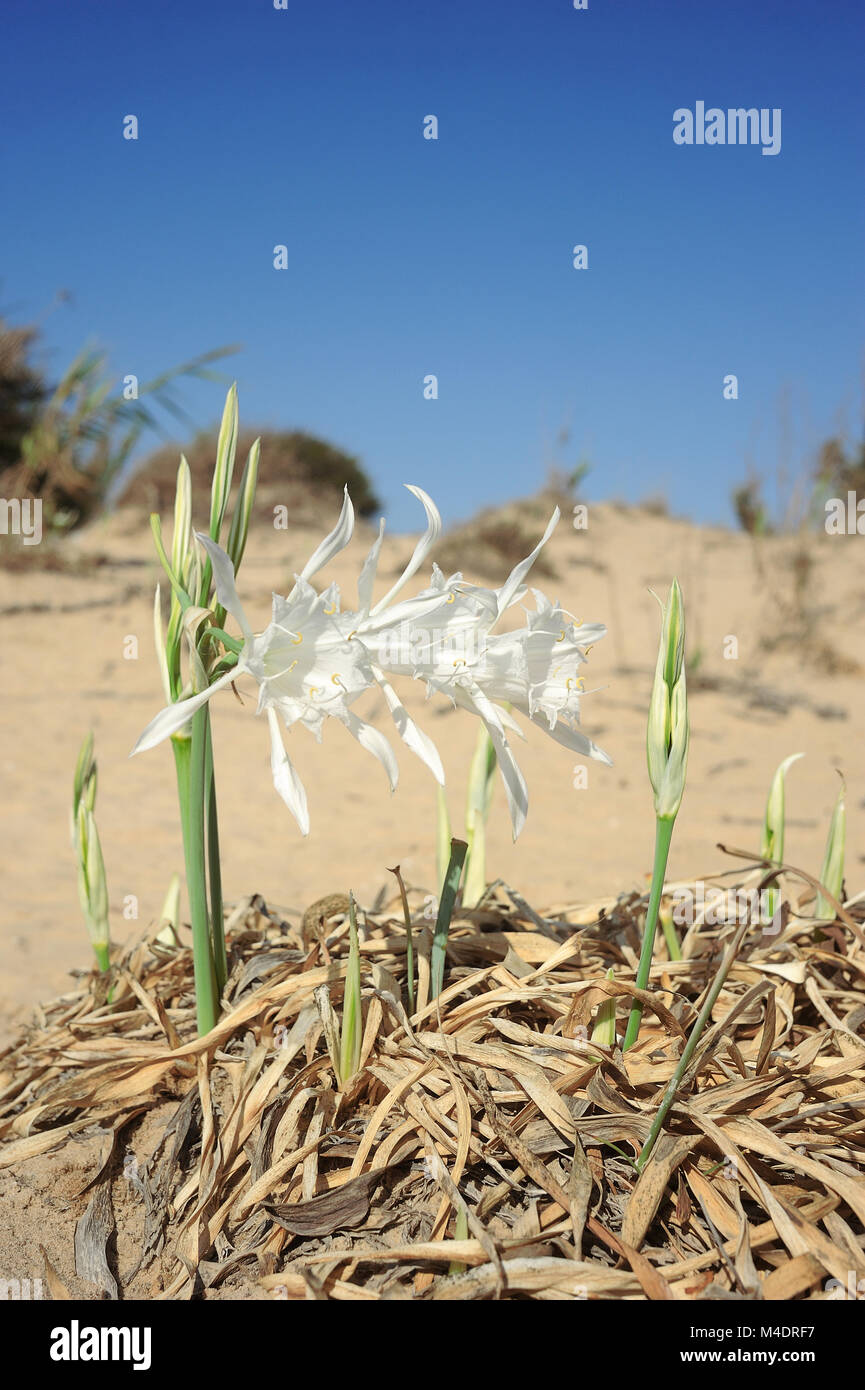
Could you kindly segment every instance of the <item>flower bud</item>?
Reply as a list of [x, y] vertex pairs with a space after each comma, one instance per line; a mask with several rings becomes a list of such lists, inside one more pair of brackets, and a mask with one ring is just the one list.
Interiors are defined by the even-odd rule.
[[650, 703], [647, 730], [647, 759], [650, 780], [653, 788], [656, 815], [662, 819], [673, 820], [678, 813], [685, 787], [689, 736], [684, 650], [685, 626], [683, 599], [678, 581], [674, 579], [666, 605], [661, 604], [663, 617], [654, 682]]
[[[846, 824], [846, 809], [845, 805], [846, 785], [842, 776], [840, 790], [832, 815], [820, 877], [821, 882], [839, 903], [843, 888]], [[835, 909], [822, 894], [818, 894], [814, 916], [821, 920], [835, 920]]]

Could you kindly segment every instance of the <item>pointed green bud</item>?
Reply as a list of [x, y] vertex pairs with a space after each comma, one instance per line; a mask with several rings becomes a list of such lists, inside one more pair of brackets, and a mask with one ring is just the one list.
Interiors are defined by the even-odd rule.
[[653, 788], [656, 817], [667, 820], [675, 820], [685, 788], [689, 739], [689, 727], [684, 656], [685, 624], [683, 599], [678, 581], [674, 579], [666, 605], [662, 604], [662, 627], [647, 726], [647, 760], [650, 780]]
[[186, 584], [189, 559], [193, 550], [192, 525], [191, 475], [186, 457], [182, 455], [177, 475], [171, 560], [172, 569], [182, 583]]
[[79, 805], [77, 822], [78, 886], [80, 902], [92, 944], [102, 969], [106, 969], [109, 940], [108, 899], [106, 874], [100, 841], [93, 813], [82, 801]]
[[238, 496], [232, 519], [227, 548], [236, 574], [240, 566], [247, 540], [257, 484], [260, 454], [260, 439], [256, 439], [250, 449], [241, 479]]
[[785, 831], [785, 780], [787, 772], [794, 762], [804, 756], [801, 752], [785, 758], [775, 772], [768, 797], [764, 818], [761, 853], [764, 858], [778, 862], [783, 860]]
[[94, 755], [94, 736], [92, 730], [83, 741], [78, 757], [73, 782], [73, 797], [71, 821], [71, 842], [74, 848], [77, 843], [79, 810], [82, 805], [90, 811], [94, 809], [97, 786], [97, 768]]
[[[783, 760], [775, 772], [768, 797], [764, 819], [761, 853], [764, 858], [778, 862], [783, 861], [785, 830], [785, 778], [789, 767], [805, 754], [794, 754]], [[766, 895], [766, 910], [773, 918], [778, 908], [779, 896], [777, 888], [769, 888]]]
[[238, 405], [236, 384], [232, 384], [227, 395], [217, 443], [217, 453], [212, 482], [210, 524], [210, 537], [219, 543], [222, 524], [227, 507], [232, 481], [238, 430]]
[[[833, 810], [820, 877], [820, 881], [836, 900], [840, 902], [843, 888], [846, 829], [846, 783], [841, 775], [841, 787]], [[822, 894], [818, 894], [814, 916], [821, 920], [833, 921], [836, 914], [835, 909]]]

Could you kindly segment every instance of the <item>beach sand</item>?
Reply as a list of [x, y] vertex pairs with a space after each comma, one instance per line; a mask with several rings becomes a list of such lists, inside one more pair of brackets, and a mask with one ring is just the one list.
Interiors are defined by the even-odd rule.
[[[751, 537], [606, 503], [589, 508], [588, 529], [576, 530], [566, 514], [545, 553], [557, 576], [534, 581], [578, 617], [606, 622], [610, 634], [590, 653], [582, 727], [613, 758], [613, 768], [589, 761], [587, 787], [574, 788], [576, 757], [533, 728], [514, 748], [530, 789], [529, 822], [514, 845], [501, 786], [497, 787], [488, 829], [488, 875], [508, 882], [539, 909], [646, 889], [653, 851], [653, 811], [645, 761], [645, 722], [659, 629], [659, 612], [649, 588], [664, 596], [674, 573], [681, 579], [687, 609], [692, 731], [688, 786], [674, 835], [669, 878], [704, 876], [728, 866], [716, 843], [758, 852], [766, 794], [775, 767], [789, 753], [807, 753], [788, 774], [786, 859], [817, 874], [841, 768], [848, 781], [848, 881], [853, 892], [862, 879], [865, 584], [857, 537]], [[146, 516], [126, 512], [63, 541], [65, 555], [104, 560], [89, 573], [46, 573], [37, 554], [24, 570], [0, 570], [3, 694], [0, 710], [2, 893], [0, 897], [0, 1032], [6, 1037], [36, 1003], [70, 987], [69, 971], [91, 965], [69, 839], [70, 791], [77, 753], [87, 729], [94, 729], [99, 772], [97, 815], [109, 882], [113, 941], [119, 943], [158, 914], [172, 874], [183, 870], [172, 755], [166, 745], [130, 760], [128, 751], [163, 701], [153, 647], [152, 604], [158, 573]], [[435, 782], [395, 734], [381, 696], [372, 695], [356, 708], [391, 736], [402, 770], [398, 790], [390, 795], [383, 768], [332, 721], [320, 746], [301, 728], [286, 744], [308, 791], [312, 828], [306, 840], [271, 785], [266, 721], [256, 718], [254, 685], [239, 681], [244, 707], [226, 692], [212, 702], [226, 900], [254, 893], [298, 913], [324, 894], [351, 889], [370, 903], [398, 862], [411, 885], [435, 890]], [[265, 520], [251, 534], [239, 590], [255, 627], [267, 624], [272, 590], [284, 593], [326, 529], [276, 531]], [[406, 707], [436, 742], [445, 764], [453, 832], [462, 833], [466, 775], [478, 721], [408, 680], [400, 685]], [[354, 604], [356, 576], [374, 532], [366, 526], [319, 580], [340, 582], [345, 607]], [[414, 537], [385, 537], [378, 592], [382, 594], [411, 552]], [[539, 537], [551, 504], [534, 498], [503, 510]], [[414, 593], [428, 581], [428, 565], [407, 590]]]

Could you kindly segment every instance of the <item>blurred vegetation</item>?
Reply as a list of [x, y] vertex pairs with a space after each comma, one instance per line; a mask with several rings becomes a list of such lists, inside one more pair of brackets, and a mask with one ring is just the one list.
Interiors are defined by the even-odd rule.
[[732, 500], [734, 512], [742, 530], [751, 535], [764, 535], [770, 533], [767, 510], [762, 497], [762, 486], [758, 479], [752, 478], [734, 490]]
[[[539, 541], [544, 525], [549, 519], [549, 512], [543, 503], [536, 513], [544, 519], [539, 529], [529, 507], [510, 507], [482, 512], [479, 516], [449, 531], [434, 549], [432, 557], [446, 575], [465, 570], [470, 576], [502, 583], [513, 567], [528, 556]], [[559, 575], [546, 552], [542, 550], [531, 571], [534, 578], [556, 579]], [[547, 494], [541, 496], [551, 504], [553, 499]]]
[[39, 332], [34, 326], [13, 327], [0, 315], [0, 472], [17, 463], [21, 456], [22, 441], [35, 424], [38, 409], [44, 402], [48, 389], [40, 373], [31, 362], [32, 351]]
[[800, 486], [800, 491], [786, 517], [775, 526], [770, 523], [768, 508], [763, 495], [763, 483], [755, 473], [733, 491], [730, 499], [741, 530], [755, 536], [797, 531], [803, 527], [821, 529], [825, 521], [825, 502], [832, 497], [845, 498], [849, 490], [861, 497], [865, 496], [865, 439], [853, 452], [837, 437], [826, 441], [819, 449], [816, 460], [808, 470]]
[[865, 440], [861, 443], [856, 454], [849, 454], [841, 441], [834, 438], [825, 443], [820, 451], [815, 472], [815, 480], [821, 496], [821, 504], [828, 497], [839, 496], [846, 499], [847, 491], [853, 491], [861, 497], [865, 495]]
[[[189, 420], [175, 398], [174, 387], [181, 378], [224, 380], [211, 366], [235, 348], [213, 349], [138, 386], [136, 397], [129, 400], [108, 374], [106, 354], [89, 346], [79, 353], [56, 384], [49, 382], [36, 358], [41, 332], [36, 324], [17, 326], [0, 317], [0, 497], [41, 498], [45, 534], [60, 534], [103, 513], [120, 487], [118, 502], [163, 512], [173, 508], [178, 460], [183, 445], [164, 445], [144, 459], [124, 485], [121, 481], [134, 449], [148, 430], [167, 436], [166, 423], [189, 425]], [[259, 486], [261, 499], [284, 503], [298, 520], [308, 520], [308, 504], [314, 497], [329, 506], [347, 483], [357, 512], [364, 518], [381, 508], [369, 478], [356, 457], [305, 431], [263, 431]], [[218, 429], [196, 434], [186, 452], [194, 479], [205, 492], [209, 491]], [[238, 442], [238, 457], [244, 457], [257, 433], [247, 430]]]
[[209, 366], [235, 349], [223, 348], [210, 351], [138, 385], [135, 399], [114, 391], [104, 352], [86, 347], [75, 358], [56, 385], [49, 384], [32, 358], [40, 333], [35, 325], [15, 327], [0, 319], [0, 494], [7, 497], [41, 498], [45, 530], [65, 531], [90, 519], [104, 509], [110, 490], [143, 433], [162, 430], [161, 415], [184, 419], [171, 388], [182, 377], [211, 380], [219, 379]]
[[[347, 484], [356, 513], [366, 518], [381, 508], [369, 477], [356, 457], [313, 435], [302, 431], [281, 432], [244, 430], [238, 435], [237, 458], [244, 459], [256, 437], [262, 439], [256, 510], [271, 503], [281, 503], [302, 513], [297, 519], [307, 519], [303, 504], [310, 494], [329, 505]], [[137, 505], [164, 514], [173, 509], [179, 452], [178, 445], [161, 447], [142, 462], [118, 498], [119, 505]], [[190, 467], [194, 491], [209, 491], [218, 427], [198, 434], [184, 452]]]

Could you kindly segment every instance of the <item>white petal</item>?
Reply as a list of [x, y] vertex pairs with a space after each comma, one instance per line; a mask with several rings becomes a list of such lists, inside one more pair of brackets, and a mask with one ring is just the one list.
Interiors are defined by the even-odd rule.
[[413, 721], [400, 701], [398, 696], [380, 669], [374, 666], [373, 671], [376, 680], [383, 692], [398, 732], [405, 743], [430, 769], [441, 786], [445, 785], [445, 775], [439, 754], [432, 740]]
[[526, 740], [526, 734], [520, 725], [509, 711], [501, 706], [496, 706], [502, 725], [509, 730], [514, 733], [524, 741]]
[[354, 510], [346, 487], [344, 491], [343, 505], [337, 525], [319, 545], [301, 572], [301, 578], [308, 580], [328, 563], [337, 554], [344, 549], [352, 537], [354, 525]]
[[285, 750], [276, 714], [273, 708], [268, 708], [267, 712], [271, 742], [271, 766], [275, 788], [295, 817], [303, 835], [308, 835], [310, 829], [306, 793], [298, 775]]
[[531, 722], [543, 730], [548, 736], [563, 746], [610, 766], [614, 764], [607, 753], [581, 732], [572, 728], [559, 719], [552, 729], [544, 718], [534, 715]]
[[[512, 732], [526, 742], [526, 734], [520, 725], [510, 712], [501, 705], [497, 704], [493, 706], [502, 728]], [[458, 686], [454, 686], [452, 697], [455, 704], [477, 714], [477, 707], [471, 698]]]
[[161, 612], [161, 587], [157, 583], [154, 604], [154, 628], [157, 659], [158, 663], [166, 701], [171, 701], [171, 689], [165, 649], [165, 640]]
[[181, 729], [187, 723], [194, 713], [206, 703], [214, 693], [231, 683], [245, 668], [239, 664], [232, 668], [204, 691], [178, 702], [170, 704], [157, 715], [142, 733], [131, 752], [130, 756], [150, 749]]
[[569, 634], [573, 643], [585, 650], [600, 642], [609, 630], [604, 623], [591, 622], [575, 626], [573, 633]]
[[358, 605], [361, 615], [368, 614], [371, 605], [372, 593], [377, 571], [378, 559], [385, 531], [385, 522], [383, 517], [379, 525], [379, 533], [366, 558], [358, 580]]
[[511, 817], [514, 841], [518, 837], [526, 821], [528, 806], [528, 791], [526, 783], [503, 732], [498, 710], [483, 694], [478, 688], [474, 687], [468, 694], [485, 724], [493, 743], [505, 789], [509, 812]]
[[362, 746], [382, 762], [388, 774], [391, 790], [396, 789], [399, 774], [396, 759], [386, 738], [373, 726], [363, 721], [350, 710], [345, 710], [336, 714]]
[[206, 550], [211, 560], [217, 599], [220, 605], [234, 618], [241, 630], [246, 642], [251, 642], [253, 634], [236, 591], [234, 567], [231, 560], [224, 550], [209, 537], [202, 533], [196, 532], [196, 538]]
[[526, 575], [543, 547], [548, 541], [560, 519], [560, 511], [557, 506], [541, 540], [528, 557], [515, 566], [505, 583], [498, 591], [498, 609], [499, 615], [509, 606]]
[[427, 516], [427, 530], [417, 544], [408, 564], [400, 577], [384, 597], [372, 610], [373, 615], [380, 612], [395, 596], [417, 571], [431, 548], [439, 538], [442, 528], [441, 516], [431, 498], [421, 489], [413, 485], [406, 485], [407, 489], [422, 502]]

